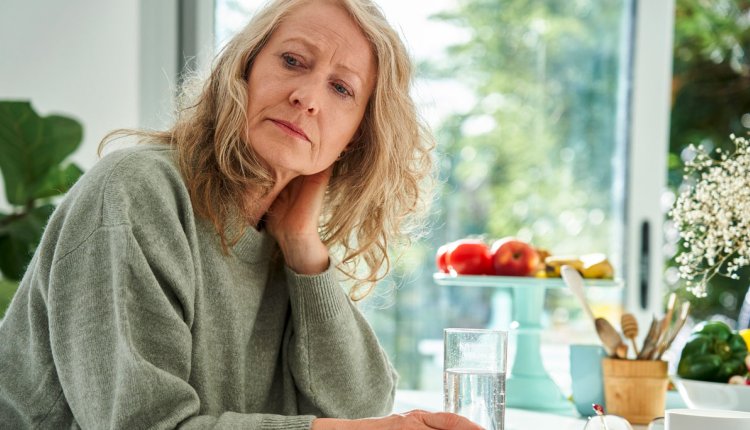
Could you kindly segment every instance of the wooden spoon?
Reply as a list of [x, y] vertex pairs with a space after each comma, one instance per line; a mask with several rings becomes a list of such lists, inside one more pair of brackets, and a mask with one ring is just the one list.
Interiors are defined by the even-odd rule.
[[662, 330], [664, 329], [664, 318], [660, 319], [657, 319], [657, 322], [654, 333], [648, 345], [644, 347], [644, 350], [642, 350], [643, 359], [648, 360], [654, 359], [654, 355], [657, 351], [657, 349], [661, 341], [663, 334]]
[[[615, 356], [619, 358], [626, 358], [627, 354], [627, 347], [624, 343], [620, 334], [605, 318], [595, 318], [595, 326], [600, 339], [604, 346], [609, 356]], [[620, 347], [624, 344], [625, 348]]]
[[[611, 324], [605, 318], [596, 318], [590, 308], [586, 299], [585, 295], [583, 279], [579, 272], [568, 264], [561, 267], [561, 275], [565, 283], [570, 289], [576, 297], [587, 315], [594, 323], [598, 335], [604, 346], [605, 350], [609, 356], [619, 356], [624, 352], [621, 347], [618, 351], [618, 346], [623, 344], [621, 336]], [[624, 355], [627, 356], [627, 346], [625, 345]], [[619, 358], [625, 358], [624, 356]]]
[[618, 358], [622, 359], [626, 359], [628, 354], [628, 346], [626, 343], [623, 343], [619, 344], [615, 351], [615, 356]]
[[581, 306], [593, 323], [596, 319], [587, 302], [585, 295], [583, 279], [579, 272], [571, 266], [567, 265], [563, 265], [561, 268], [561, 275], [565, 283], [577, 298]]
[[665, 315], [662, 321], [662, 325], [661, 329], [662, 339], [667, 336], [668, 330], [672, 322], [673, 313], [676, 302], [676, 293], [672, 292], [669, 296]]
[[660, 325], [658, 321], [654, 315], [648, 331], [639, 354], [637, 354], [637, 359], [649, 359], [647, 353], [649, 356], [656, 342], [656, 339], [658, 328]]
[[648, 360], [656, 359], [660, 346], [665, 342], [666, 342], [676, 300], [676, 293], [671, 293], [669, 297], [665, 316], [661, 319], [658, 327], [657, 328], [657, 333], [648, 354], [644, 358]]
[[666, 340], [666, 341], [661, 344], [657, 351], [656, 358], [657, 360], [661, 359], [662, 354], [669, 348], [686, 322], [690, 307], [690, 302], [686, 302], [688, 301], [682, 303], [679, 315], [678, 316], [673, 328]]

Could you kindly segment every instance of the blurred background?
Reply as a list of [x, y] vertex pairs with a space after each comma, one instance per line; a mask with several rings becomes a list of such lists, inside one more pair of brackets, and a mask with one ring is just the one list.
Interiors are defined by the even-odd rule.
[[[693, 302], [694, 319], [720, 318], [735, 326], [749, 284], [747, 272], [739, 280], [715, 279], [706, 298], [696, 299], [684, 290], [673, 260], [679, 248], [677, 231], [665, 216], [681, 185], [685, 148], [691, 143], [731, 149], [730, 133], [745, 135], [750, 129], [750, 1], [741, 0], [375, 0], [403, 37], [419, 68], [413, 94], [437, 138], [440, 185], [427, 236], [403, 253], [391, 275], [362, 306], [401, 375], [400, 388], [440, 390], [441, 384], [443, 327], [510, 327], [512, 294], [504, 289], [437, 286], [433, 280], [435, 251], [440, 244], [471, 235], [491, 240], [513, 235], [557, 254], [607, 253], [623, 288], [593, 288], [588, 291], [596, 312], [618, 320], [622, 310], [634, 312], [643, 323], [662, 311], [665, 295], [672, 291]], [[0, 100], [29, 100], [40, 115], [60, 114], [77, 120], [83, 127], [82, 144], [64, 160], [85, 171], [97, 161], [97, 144], [107, 132], [120, 127], [166, 128], [172, 120], [173, 99], [185, 69], [207, 70], [212, 58], [263, 2], [250, 0], [67, 0], [4, 0], [0, 6]], [[594, 333], [574, 298], [561, 288], [546, 292], [542, 351], [545, 365], [562, 387], [568, 387], [567, 344], [596, 341]], [[33, 237], [26, 248], [18, 247], [9, 218], [19, 219], [25, 209], [7, 198], [5, 187], [0, 187], [0, 260], [22, 272], [15, 256], [33, 251]], [[0, 264], [5, 279], [0, 281], [0, 317], [15, 288], [14, 276]], [[34, 204], [54, 205], [61, 196], [40, 196]]]

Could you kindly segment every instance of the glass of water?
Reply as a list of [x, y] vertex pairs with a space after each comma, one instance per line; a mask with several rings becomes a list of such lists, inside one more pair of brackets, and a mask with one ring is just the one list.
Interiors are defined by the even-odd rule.
[[504, 430], [507, 336], [507, 332], [494, 330], [448, 328], [444, 330], [444, 410], [461, 415], [482, 426], [487, 430]]

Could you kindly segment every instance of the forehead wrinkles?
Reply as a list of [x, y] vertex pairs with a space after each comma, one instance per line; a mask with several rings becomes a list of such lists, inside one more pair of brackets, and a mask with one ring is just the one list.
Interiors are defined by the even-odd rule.
[[[332, 58], [341, 53], [343, 59], [348, 60], [346, 65], [355, 66], [359, 69], [366, 68], [369, 58], [374, 58], [373, 48], [363, 31], [351, 18], [340, 30], [320, 23], [315, 20], [304, 20], [293, 13], [288, 18], [281, 22], [273, 37], [279, 37], [283, 40], [297, 36], [301, 36], [313, 44], [317, 49], [329, 52]], [[357, 37], [347, 36], [344, 32], [354, 31]], [[355, 64], [348, 64], [353, 59], [361, 59]]]

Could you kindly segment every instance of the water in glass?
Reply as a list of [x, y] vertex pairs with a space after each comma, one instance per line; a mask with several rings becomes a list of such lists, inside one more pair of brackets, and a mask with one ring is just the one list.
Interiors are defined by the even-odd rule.
[[505, 373], [489, 370], [485, 370], [461, 368], [452, 368], [444, 370], [444, 410], [459, 414], [482, 426], [487, 430], [504, 430], [505, 394]]

